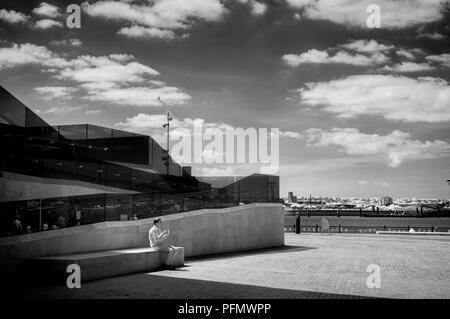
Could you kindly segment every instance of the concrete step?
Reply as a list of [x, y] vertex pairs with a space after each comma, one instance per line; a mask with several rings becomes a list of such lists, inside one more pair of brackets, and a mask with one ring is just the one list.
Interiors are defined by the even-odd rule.
[[167, 257], [167, 253], [156, 249], [147, 247], [145, 248], [138, 248], [102, 251], [65, 255], [37, 257], [31, 258], [27, 260], [26, 265], [27, 273], [34, 278], [39, 278], [39, 282], [56, 283], [65, 284], [68, 277], [71, 273], [67, 271], [67, 267], [72, 264], [76, 264], [80, 267], [81, 277], [81, 282], [140, 272], [150, 272], [160, 269]]

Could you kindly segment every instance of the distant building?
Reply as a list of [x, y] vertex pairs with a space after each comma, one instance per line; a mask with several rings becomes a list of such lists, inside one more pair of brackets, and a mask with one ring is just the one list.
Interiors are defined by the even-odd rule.
[[297, 200], [297, 196], [295, 196], [294, 197], [293, 192], [288, 192], [288, 202], [293, 203], [295, 203]]
[[382, 206], [388, 206], [392, 204], [393, 204], [393, 198], [388, 196], [383, 196], [385, 197], [382, 197], [380, 201]]

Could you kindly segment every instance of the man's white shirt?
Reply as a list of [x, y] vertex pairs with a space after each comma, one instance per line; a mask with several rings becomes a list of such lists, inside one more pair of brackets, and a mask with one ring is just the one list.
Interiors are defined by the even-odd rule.
[[159, 239], [158, 238], [162, 232], [161, 232], [160, 228], [156, 227], [156, 225], [155, 225], [150, 229], [149, 234], [149, 238], [150, 246], [153, 247], [159, 244], [162, 240], [162, 239], [163, 238]]

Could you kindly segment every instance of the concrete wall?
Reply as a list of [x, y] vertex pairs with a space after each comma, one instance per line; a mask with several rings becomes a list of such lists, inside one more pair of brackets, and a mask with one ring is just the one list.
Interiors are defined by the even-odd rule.
[[[171, 243], [176, 246], [183, 246], [185, 250], [185, 257], [278, 246], [284, 245], [284, 216], [282, 206], [278, 204], [252, 204], [224, 209], [207, 209], [171, 215], [163, 216], [163, 228], [169, 228], [171, 233]], [[25, 258], [39, 256], [57, 255], [114, 249], [140, 247], [148, 246], [148, 231], [153, 224], [153, 218], [135, 221], [113, 222], [106, 222], [24, 235], [0, 239], [0, 262], [4, 265]]]

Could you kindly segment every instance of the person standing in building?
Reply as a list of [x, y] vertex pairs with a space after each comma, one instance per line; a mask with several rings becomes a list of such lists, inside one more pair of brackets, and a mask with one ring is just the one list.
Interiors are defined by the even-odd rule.
[[15, 220], [13, 222], [13, 227], [12, 231], [13, 235], [19, 234], [22, 233], [22, 224], [20, 220], [20, 215], [17, 215]]

